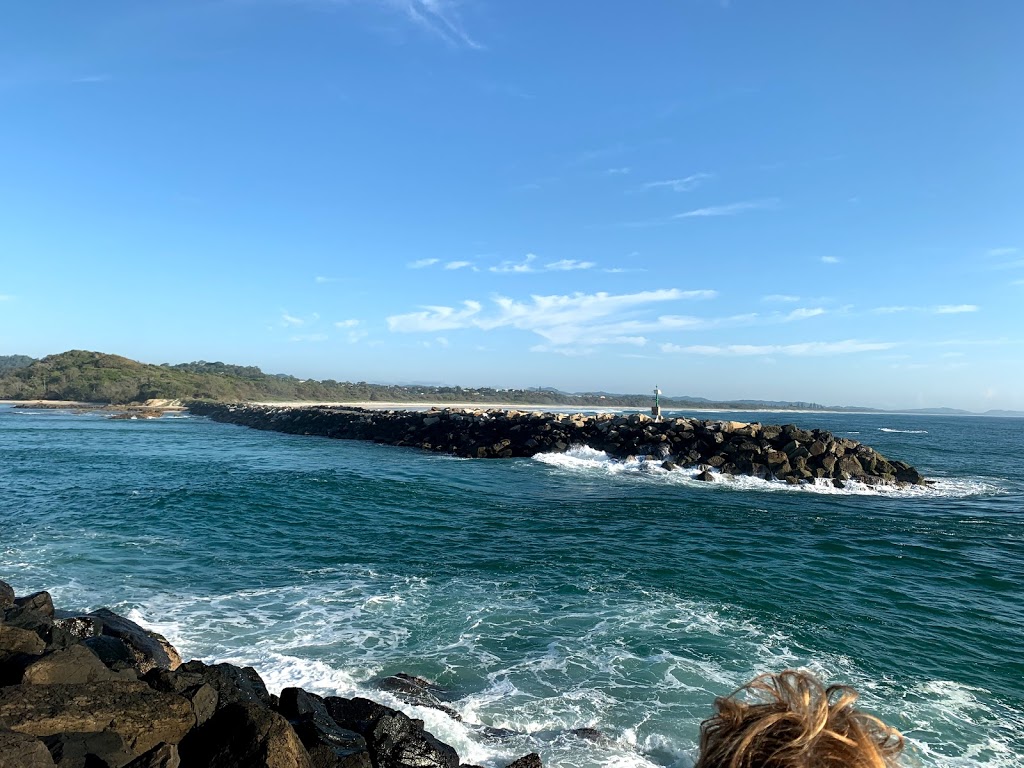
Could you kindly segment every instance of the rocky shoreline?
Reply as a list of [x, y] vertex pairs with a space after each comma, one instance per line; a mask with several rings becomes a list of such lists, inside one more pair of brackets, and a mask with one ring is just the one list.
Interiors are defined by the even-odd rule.
[[[422, 721], [365, 698], [322, 697], [298, 688], [285, 688], [279, 696], [271, 695], [254, 668], [183, 660], [166, 639], [106, 609], [80, 614], [56, 611], [47, 591], [18, 597], [8, 583], [0, 581], [0, 768], [406, 768], [480, 768], [461, 763], [455, 749], [426, 732]], [[413, 704], [436, 708], [458, 718], [440, 699], [441, 691], [423, 679], [401, 673], [379, 680], [377, 686]], [[542, 768], [540, 757], [535, 752], [511, 762], [506, 768]], [[596, 738], [595, 734], [581, 730], [579, 738]]]
[[696, 479], [712, 481], [716, 473], [749, 476], [795, 484], [823, 481], [842, 488], [849, 479], [870, 484], [921, 485], [930, 483], [914, 467], [902, 461], [890, 460], [864, 444], [821, 430], [805, 430], [796, 426], [678, 418], [654, 419], [644, 414], [603, 413], [592, 415], [506, 410], [434, 408], [429, 411], [401, 411], [322, 406], [294, 407], [188, 402], [189, 411], [218, 421], [285, 433], [367, 441], [445, 453], [468, 458], [498, 458], [529, 457], [539, 453], [564, 452], [573, 446], [585, 445], [621, 460], [637, 457], [658, 463], [665, 471], [696, 470]]

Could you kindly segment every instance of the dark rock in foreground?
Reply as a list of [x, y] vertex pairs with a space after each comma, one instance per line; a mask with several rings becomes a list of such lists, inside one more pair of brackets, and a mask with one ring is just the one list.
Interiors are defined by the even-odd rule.
[[495, 410], [436, 409], [425, 412], [357, 409], [325, 406], [287, 407], [190, 402], [190, 411], [223, 422], [285, 433], [371, 441], [395, 446], [407, 446], [469, 458], [499, 458], [528, 457], [539, 453], [563, 452], [576, 445], [585, 445], [619, 459], [642, 456], [668, 470], [695, 468], [704, 473], [698, 479], [713, 480], [710, 468], [727, 475], [741, 475], [799, 483], [820, 480], [841, 483], [850, 480], [901, 485], [928, 483], [916, 469], [902, 461], [891, 461], [864, 444], [821, 430], [805, 430], [796, 426], [673, 418], [657, 421], [644, 414], [603, 414], [593, 415]]
[[[55, 612], [49, 593], [41, 592], [18, 599], [9, 585], [0, 580], [0, 768], [460, 768], [457, 751], [424, 730], [423, 722], [365, 698], [320, 697], [297, 688], [284, 689], [280, 699], [270, 694], [254, 668], [192, 661], [182, 664], [177, 652], [163, 637], [105, 609], [79, 617]], [[385, 679], [384, 686], [456, 715], [433, 697], [431, 684], [419, 678], [400, 674]], [[512, 763], [515, 768], [542, 768], [539, 757], [532, 753]]]

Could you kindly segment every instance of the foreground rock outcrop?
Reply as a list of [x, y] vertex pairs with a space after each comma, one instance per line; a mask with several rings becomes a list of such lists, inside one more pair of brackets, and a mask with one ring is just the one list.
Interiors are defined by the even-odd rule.
[[288, 433], [370, 441], [476, 458], [527, 457], [546, 452], [563, 452], [576, 445], [585, 445], [615, 458], [642, 457], [659, 462], [664, 469], [695, 468], [702, 471], [698, 479], [712, 480], [712, 469], [724, 474], [751, 476], [797, 483], [826, 479], [838, 485], [852, 479], [867, 483], [922, 484], [929, 482], [914, 468], [905, 462], [889, 460], [864, 444], [821, 430], [805, 430], [796, 426], [673, 418], [657, 421], [644, 414], [601, 414], [593, 415], [494, 410], [434, 409], [427, 411], [383, 411], [322, 406], [290, 407], [189, 402], [190, 411], [217, 421]]
[[[105, 609], [77, 616], [55, 612], [49, 593], [39, 592], [18, 599], [9, 584], [0, 580], [0, 768], [461, 768], [457, 751], [427, 732], [420, 721], [365, 698], [320, 697], [295, 687], [283, 690], [279, 698], [270, 694], [254, 668], [194, 661], [183, 663], [167, 639]], [[429, 697], [427, 680], [396, 674], [407, 697]], [[510, 764], [516, 768], [542, 768], [539, 756], [531, 753]]]

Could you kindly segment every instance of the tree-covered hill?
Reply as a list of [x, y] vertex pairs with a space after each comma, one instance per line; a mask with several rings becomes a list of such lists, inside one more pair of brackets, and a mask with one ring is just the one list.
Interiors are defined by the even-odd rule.
[[[605, 393], [570, 394], [551, 389], [509, 389], [446, 387], [418, 385], [399, 386], [351, 382], [301, 380], [291, 376], [265, 374], [257, 367], [202, 361], [173, 365], [150, 365], [119, 356], [89, 351], [74, 350], [35, 360], [21, 356], [11, 356], [0, 360], [18, 360], [0, 369], [0, 399], [17, 400], [46, 399], [118, 404], [137, 403], [152, 399], [204, 399], [221, 401], [400, 402], [466, 402], [544, 405], [649, 407], [652, 399], [650, 394], [620, 395]], [[752, 402], [716, 402], [703, 399], [661, 398], [665, 408], [716, 408], [741, 407], [756, 410], [760, 406]], [[791, 403], [790, 407], [817, 409], [823, 407], [812, 403]]]
[[0, 375], [1, 375], [11, 370], [26, 367], [36, 361], [34, 358], [24, 355], [5, 355], [0, 357]]

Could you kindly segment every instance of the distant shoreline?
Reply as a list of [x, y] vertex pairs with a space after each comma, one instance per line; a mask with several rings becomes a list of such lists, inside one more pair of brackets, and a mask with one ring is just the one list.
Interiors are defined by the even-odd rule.
[[[396, 410], [427, 411], [433, 409], [454, 409], [559, 412], [568, 413], [585, 412], [604, 413], [608, 412], [649, 413], [649, 407], [627, 406], [595, 406], [564, 404], [545, 404], [482, 402], [439, 402], [435, 401], [415, 402], [391, 401], [248, 401], [248, 405], [290, 408], [329, 407], [374, 410]], [[828, 409], [762, 408], [749, 407], [745, 408], [687, 407], [662, 406], [663, 412], [799, 414], [857, 415], [931, 417], [1024, 418], [1024, 415], [1009, 414], [963, 413], [925, 413], [910, 411]], [[77, 401], [45, 400], [20, 400], [0, 399], [0, 404], [18, 405], [43, 409], [67, 409], [121, 411], [157, 410], [178, 412], [188, 410], [186, 405], [116, 404]]]

